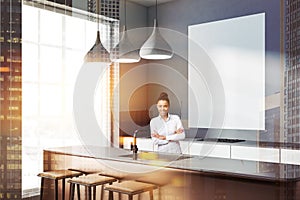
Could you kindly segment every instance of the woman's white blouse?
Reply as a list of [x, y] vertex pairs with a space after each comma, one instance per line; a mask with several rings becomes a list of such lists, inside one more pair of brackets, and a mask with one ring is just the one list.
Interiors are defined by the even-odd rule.
[[175, 131], [179, 129], [183, 129], [182, 123], [180, 119], [177, 115], [168, 114], [168, 117], [166, 121], [159, 116], [156, 117], [151, 119], [150, 124], [151, 134], [156, 132], [160, 135], [166, 136], [166, 140], [161, 140], [157, 138], [153, 137], [152, 138], [154, 144], [159, 146], [158, 147], [158, 151], [172, 153], [181, 153], [181, 151], [179, 141], [185, 138], [185, 134], [184, 130], [183, 132], [179, 134], [175, 134]]

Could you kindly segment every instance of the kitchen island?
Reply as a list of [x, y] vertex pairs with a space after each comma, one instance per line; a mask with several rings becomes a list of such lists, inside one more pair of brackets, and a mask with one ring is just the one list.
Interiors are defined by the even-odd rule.
[[[299, 171], [299, 166], [286, 164], [274, 163], [270, 163], [233, 159], [167, 154], [159, 154], [155, 152], [147, 152], [139, 151], [136, 160], [130, 151], [122, 149], [109, 147], [83, 146], [73, 146], [69, 147], [53, 148], [44, 150], [44, 170], [62, 169], [66, 169], [70, 168], [122, 177], [125, 179], [132, 179], [154, 183], [161, 186], [161, 199], [185, 199], [189, 200], [198, 199], [228, 199], [233, 200], [237, 199], [288, 200], [296, 200], [300, 199], [299, 173], [286, 173], [286, 169], [294, 170], [293, 172]], [[140, 199], [148, 199], [147, 195], [142, 195]], [[158, 197], [158, 192], [156, 192], [154, 197]]]

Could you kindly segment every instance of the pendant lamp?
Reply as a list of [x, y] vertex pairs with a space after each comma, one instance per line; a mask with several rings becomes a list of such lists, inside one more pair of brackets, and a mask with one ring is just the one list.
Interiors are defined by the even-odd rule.
[[99, 14], [100, 16], [99, 9], [99, 0], [95, 0], [96, 4], [97, 20], [97, 34], [95, 43], [92, 47], [87, 53], [84, 58], [85, 62], [99, 62], [110, 63], [110, 55], [109, 53], [102, 44], [101, 41], [100, 37], [99, 24]]
[[125, 17], [125, 24], [123, 27], [123, 31], [122, 36], [118, 44], [117, 45], [111, 52], [110, 58], [112, 62], [127, 63], [135, 63], [140, 61], [140, 57], [138, 51], [139, 50], [134, 49], [134, 48], [128, 36], [126, 26], [126, 0], [124, 1]]
[[157, 0], [156, 1], [156, 17], [154, 20], [154, 24], [152, 33], [150, 36], [142, 46], [139, 53], [142, 58], [147, 59], [157, 60], [168, 59], [172, 57], [173, 55], [173, 51], [169, 44], [167, 42], [162, 36], [160, 33], [158, 28], [157, 27]]

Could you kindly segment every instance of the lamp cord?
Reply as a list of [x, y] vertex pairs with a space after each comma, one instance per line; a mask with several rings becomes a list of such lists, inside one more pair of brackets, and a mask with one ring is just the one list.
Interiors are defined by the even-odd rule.
[[156, 1], [156, 22], [158, 20], [157, 17], [157, 0]]
[[97, 16], [97, 29], [99, 32], [99, 1], [101, 0], [95, 0], [96, 2], [96, 10], [97, 14], [96, 12]]
[[125, 17], [125, 23], [124, 21], [125, 26], [125, 30], [124, 31], [128, 30], [127, 29], [127, 11], [125, 10], [127, 10], [126, 6], [127, 8], [126, 4], [126, 0], [124, 2], [125, 6], [124, 4], [125, 13], [124, 11]]

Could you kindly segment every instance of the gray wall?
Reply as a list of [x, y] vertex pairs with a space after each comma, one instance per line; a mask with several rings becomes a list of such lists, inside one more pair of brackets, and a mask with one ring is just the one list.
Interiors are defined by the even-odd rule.
[[[219, 20], [265, 12], [266, 14], [266, 94], [268, 96], [280, 92], [281, 75], [280, 72], [280, 59], [279, 55], [280, 49], [280, 0], [243, 0], [174, 0], [174, 1], [158, 5], [158, 22], [160, 27], [170, 29], [181, 33], [187, 35], [188, 31], [188, 26], [201, 23]], [[127, 12], [127, 24], [133, 28], [153, 25], [153, 18], [155, 14], [155, 7], [148, 8], [130, 3], [131, 5], [126, 7], [132, 11]], [[188, 114], [188, 85], [179, 83], [175, 85], [181, 91], [180, 94], [171, 95], [171, 102], [175, 102], [172, 106], [172, 110], [176, 113], [181, 115], [183, 122], [186, 123]], [[177, 71], [187, 79], [188, 71], [188, 65], [187, 60], [183, 58], [179, 55], [175, 55], [172, 59], [164, 61], [158, 61], [152, 62], [172, 67], [172, 69]], [[257, 140], [258, 136], [257, 131], [235, 130], [227, 130], [222, 132], [221, 137], [237, 138], [251, 140]], [[152, 106], [160, 92], [167, 89], [156, 85], [152, 87], [147, 87], [144, 91], [146, 100], [142, 104], [137, 107], [148, 107], [148, 109]], [[152, 61], [140, 61], [148, 64], [147, 71], [141, 75], [146, 77], [150, 83], [153, 78], [159, 78], [164, 79], [177, 77], [167, 77], [172, 75], [155, 73], [151, 75], [151, 65]], [[187, 39], [184, 43], [180, 44], [183, 52], [183, 57], [187, 57], [188, 42]], [[125, 69], [121, 69], [123, 74], [137, 65], [126, 65]], [[121, 90], [121, 102], [125, 100], [122, 97], [122, 92], [126, 92], [126, 87], [123, 87], [124, 91]], [[194, 137], [194, 133], [187, 136]], [[148, 20], [144, 21], [145, 17]], [[204, 129], [203, 133], [206, 134]], [[130, 18], [128, 15], [130, 12]]]
[[[280, 1], [276, 0], [269, 0], [265, 1], [257, 0], [249, 0], [245, 1], [235, 0], [207, 0], [203, 1], [195, 0], [178, 0], [158, 6], [158, 16], [159, 26], [170, 29], [175, 30], [187, 35], [188, 33], [188, 26], [190, 25], [219, 20], [242, 16], [247, 15], [264, 12], [266, 13], [266, 92], [266, 96], [271, 95], [280, 91], [280, 85], [281, 81], [280, 72], [280, 61], [279, 57], [280, 47]], [[256, 131], [234, 130], [223, 130], [221, 137], [240, 138], [250, 140], [256, 140], [258, 136]], [[170, 60], [162, 62], [166, 65], [172, 66], [172, 68], [178, 71], [187, 78], [187, 61], [177, 56], [176, 56]], [[182, 84], [178, 84], [177, 87], [181, 87], [182, 95], [182, 119], [187, 120], [188, 111], [187, 98], [187, 85]], [[155, 13], [154, 7], [150, 7], [148, 12], [149, 14], [148, 23], [152, 25], [152, 20]], [[183, 52], [187, 52], [188, 47], [187, 43], [181, 47], [187, 49]], [[160, 78], [166, 78], [165, 75]], [[149, 77], [147, 78], [151, 79], [154, 77]]]
[[[134, 35], [132, 35], [130, 30], [133, 29], [147, 26], [148, 12], [147, 7], [131, 2], [127, 0], [126, 20], [126, 25], [128, 32], [129, 38], [133, 45], [137, 48], [141, 45], [139, 41], [138, 44]], [[122, 98], [128, 91], [127, 89], [128, 81], [123, 81], [122, 76], [127, 73], [133, 68], [147, 62], [142, 60], [141, 62], [136, 64], [120, 64], [120, 75], [121, 79], [120, 90], [120, 112], [127, 111], [127, 104], [129, 104], [130, 99], [126, 99]], [[135, 111], [144, 110], [147, 106], [147, 101], [141, 99], [142, 96], [145, 99], [147, 99], [147, 91], [145, 87], [144, 87], [139, 90], [139, 94], [136, 95], [138, 98], [135, 104], [129, 105], [131, 111]], [[125, 23], [124, 19], [125, 15], [124, 1], [120, 0], [120, 31], [122, 31], [122, 28]], [[147, 70], [145, 69], [140, 71], [139, 75], [145, 79], [147, 79]]]
[[[126, 14], [127, 18], [126, 23], [127, 29], [131, 29], [136, 28], [143, 27], [147, 26], [148, 12], [148, 11], [147, 7], [131, 2], [127, 0], [126, 2], [127, 4]], [[125, 23], [125, 13], [124, 5], [125, 1], [124, 0], [120, 0], [120, 27], [122, 27]]]
[[[266, 88], [266, 96], [273, 94], [280, 91], [280, 62], [279, 58], [280, 48], [280, 0], [243, 0], [245, 1], [237, 0], [174, 0], [176, 1], [159, 5], [158, 10], [158, 15], [159, 25], [162, 27], [178, 31], [184, 34], [188, 34], [188, 26], [207, 22], [225, 19], [247, 15], [264, 12], [266, 13]], [[152, 20], [155, 12], [154, 7], [150, 7], [148, 12], [149, 14], [148, 23], [152, 24]]]

